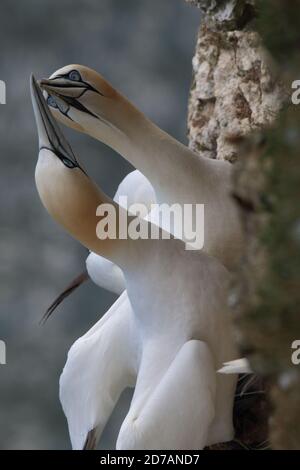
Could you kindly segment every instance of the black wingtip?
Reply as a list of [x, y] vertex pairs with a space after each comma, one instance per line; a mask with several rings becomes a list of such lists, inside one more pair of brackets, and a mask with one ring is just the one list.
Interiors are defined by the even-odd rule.
[[95, 428], [88, 432], [86, 440], [84, 446], [82, 450], [94, 450], [96, 449], [97, 441], [97, 435], [96, 428]]
[[46, 323], [53, 313], [62, 302], [73, 292], [81, 285], [89, 279], [89, 276], [86, 270], [81, 273], [81, 274], [71, 281], [71, 282], [59, 295], [52, 303], [47, 310], [41, 319], [39, 323], [42, 325]]

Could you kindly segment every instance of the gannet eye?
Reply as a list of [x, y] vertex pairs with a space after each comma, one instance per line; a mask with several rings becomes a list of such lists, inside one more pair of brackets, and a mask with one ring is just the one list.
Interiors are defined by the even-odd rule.
[[50, 95], [47, 98], [47, 102], [48, 106], [55, 108], [58, 108], [58, 106], [54, 98]]
[[68, 76], [70, 80], [75, 81], [81, 81], [81, 77], [80, 73], [76, 70], [72, 70], [69, 74]]
[[75, 168], [75, 166], [73, 162], [67, 158], [66, 157], [62, 157], [64, 158], [61, 158], [62, 163], [69, 168]]

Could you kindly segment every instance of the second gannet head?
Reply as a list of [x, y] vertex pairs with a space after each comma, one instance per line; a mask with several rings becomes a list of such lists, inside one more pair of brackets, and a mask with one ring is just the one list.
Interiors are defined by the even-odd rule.
[[95, 71], [87, 67], [80, 65], [73, 64], [64, 67], [58, 70], [47, 79], [42, 79], [39, 84], [47, 94], [47, 103], [55, 117], [69, 127], [88, 134], [99, 139], [110, 146], [119, 133], [119, 135], [124, 133], [124, 123], [129, 119], [130, 121], [132, 112], [135, 108], [120, 94], [99, 74]]
[[88, 245], [93, 243], [95, 229], [97, 222], [96, 207], [108, 199], [86, 174], [74, 154], [70, 145], [65, 138], [55, 120], [52, 116], [40, 89], [33, 76], [31, 82], [31, 92], [39, 139], [39, 156], [35, 174], [36, 184], [41, 200], [52, 217], [76, 238], [85, 240]]

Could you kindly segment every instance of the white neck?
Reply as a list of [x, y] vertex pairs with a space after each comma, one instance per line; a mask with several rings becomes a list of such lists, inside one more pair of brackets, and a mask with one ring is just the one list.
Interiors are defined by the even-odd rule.
[[[105, 137], [104, 137], [102, 125], [93, 126], [89, 133], [99, 140], [103, 141], [120, 154], [149, 179], [155, 190], [159, 203], [162, 189], [168, 187], [174, 176], [178, 178], [184, 177], [184, 173], [187, 165], [193, 165], [193, 161], [197, 161], [198, 168], [201, 165], [202, 159], [194, 154], [192, 151], [162, 130], [147, 118], [129, 102], [121, 96], [118, 101], [117, 110], [117, 116], [118, 122], [113, 122], [111, 128], [106, 128]], [[203, 171], [207, 165], [203, 162]], [[164, 194], [164, 200], [161, 202], [166, 202]]]

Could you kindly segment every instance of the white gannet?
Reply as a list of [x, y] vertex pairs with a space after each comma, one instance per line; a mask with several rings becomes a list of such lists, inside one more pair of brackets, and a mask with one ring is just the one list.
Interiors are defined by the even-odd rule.
[[[129, 386], [136, 386], [130, 408], [120, 430], [117, 443], [117, 449], [200, 449], [207, 445], [233, 438], [232, 411], [236, 380], [236, 376], [216, 374], [223, 363], [237, 358], [230, 326], [230, 316], [225, 304], [229, 273], [219, 261], [205, 253], [186, 250], [183, 242], [177, 239], [165, 240], [98, 239], [96, 233], [96, 209], [102, 203], [109, 202], [120, 212], [124, 210], [106, 196], [85, 173], [53, 118], [36, 82], [31, 80], [32, 97], [39, 137], [39, 156], [36, 168], [36, 184], [41, 199], [51, 216], [87, 248], [119, 265], [123, 272], [132, 309], [126, 308], [127, 296], [125, 291], [108, 313], [84, 336], [72, 347], [61, 380], [60, 398], [68, 421], [73, 448], [78, 449], [94, 447], [122, 391]], [[81, 355], [81, 344], [85, 349], [86, 355]], [[149, 223], [140, 219], [140, 226]], [[91, 388], [89, 382], [93, 382], [95, 386]]]
[[112, 147], [146, 176], [153, 186], [158, 203], [166, 203], [170, 205], [176, 203], [205, 204], [204, 251], [220, 259], [225, 266], [230, 269], [240, 257], [242, 241], [242, 233], [236, 206], [230, 194], [231, 188], [232, 165], [227, 162], [200, 157], [159, 128], [148, 119], [96, 72], [82, 65], [69, 65], [58, 70], [48, 79], [41, 80], [40, 84], [48, 94], [48, 103], [55, 117], [71, 128], [86, 133]]

